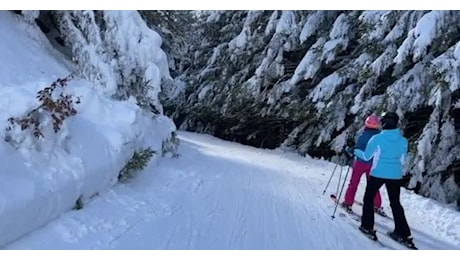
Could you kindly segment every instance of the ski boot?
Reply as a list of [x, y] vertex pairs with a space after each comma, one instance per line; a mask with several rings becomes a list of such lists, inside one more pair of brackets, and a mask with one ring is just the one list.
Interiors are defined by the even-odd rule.
[[405, 246], [410, 249], [418, 249], [413, 242], [413, 238], [411, 236], [405, 237], [403, 237], [391, 231], [387, 233], [389, 237]]
[[343, 208], [349, 213], [353, 213], [352, 208], [352, 206], [347, 204], [344, 202], [343, 202], [340, 204], [342, 208]]
[[375, 241], [378, 239], [376, 233], [376, 231], [374, 230], [369, 230], [361, 226], [359, 228], [360, 231], [366, 235], [366, 236]]
[[374, 207], [374, 212], [384, 217], [387, 217], [388, 216], [384, 211], [383, 207]]

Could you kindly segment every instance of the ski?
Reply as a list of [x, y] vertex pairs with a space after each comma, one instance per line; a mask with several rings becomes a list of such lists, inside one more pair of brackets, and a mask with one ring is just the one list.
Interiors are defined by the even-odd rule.
[[[358, 222], [359, 224], [360, 220], [359, 214], [356, 213], [352, 211], [350, 211], [343, 207], [339, 203], [340, 208], [346, 212], [347, 213], [341, 212], [337, 214], [347, 220], [350, 224], [358, 228], [359, 232], [376, 243], [380, 246], [389, 249], [394, 250], [396, 249], [392, 247], [388, 245], [387, 245], [379, 240], [374, 236], [371, 236], [366, 234], [360, 230], [359, 231], [359, 227]], [[333, 194], [330, 195], [331, 199], [337, 204], [338, 202], [336, 196]], [[353, 221], [348, 221], [349, 218], [353, 219], [351, 220]]]
[[[386, 213], [374, 211], [377, 215], [381, 216], [390, 220], [393, 220], [393, 218], [386, 214]], [[337, 198], [335, 194], [331, 194], [330, 196], [333, 201], [337, 201]], [[360, 206], [363, 206], [363, 203], [359, 201], [355, 200], [355, 203]]]
[[[358, 225], [361, 221], [361, 215], [351, 210], [351, 211], [343, 207], [339, 204], [340, 207], [344, 212], [339, 213], [338, 215], [342, 217], [347, 217], [353, 220], [358, 223], [353, 223], [354, 225], [358, 227], [359, 231], [365, 236], [372, 240], [372, 241], [377, 242], [380, 246], [392, 249], [395, 249], [381, 242], [380, 240], [376, 239], [374, 235], [368, 234], [362, 231]], [[382, 232], [378, 230], [376, 230], [376, 232], [386, 237], [387, 237], [393, 241], [409, 249], [415, 250], [419, 249], [414, 245], [408, 245], [397, 239], [391, 236], [390, 237], [390, 232]], [[334, 193], [330, 195], [330, 196], [334, 203], [337, 203], [337, 198]]]
[[358, 232], [365, 236], [383, 248], [392, 250], [396, 250], [397, 249], [379, 240], [374, 237], [368, 235], [359, 230], [359, 219], [355, 218], [356, 217], [352, 214], [348, 214], [343, 212], [341, 212], [337, 214], [349, 223], [349, 224], [358, 229]]

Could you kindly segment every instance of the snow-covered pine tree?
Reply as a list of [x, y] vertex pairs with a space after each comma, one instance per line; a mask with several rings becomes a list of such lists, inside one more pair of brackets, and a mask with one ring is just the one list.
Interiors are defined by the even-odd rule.
[[162, 48], [167, 53], [169, 68], [173, 81], [167, 80], [163, 82], [160, 94], [161, 103], [165, 108], [170, 110], [174, 109], [177, 100], [182, 92], [184, 84], [182, 75], [191, 67], [196, 47], [201, 40], [199, 32], [203, 30], [203, 26], [199, 26], [203, 19], [201, 12], [176, 10], [153, 10], [151, 11], [145, 10], [139, 12], [149, 27], [158, 32], [164, 41], [163, 42]]
[[190, 66], [192, 60], [192, 56], [190, 52], [191, 43], [198, 41], [197, 27], [200, 17], [192, 11], [180, 10], [143, 10], [139, 12], [150, 28], [159, 33], [163, 40], [162, 48], [167, 54], [170, 71], [172, 77], [177, 77]]
[[460, 56], [460, 11], [280, 11], [227, 11], [211, 12], [199, 33], [202, 40], [192, 43], [191, 49], [195, 50], [191, 66], [179, 76], [185, 84], [178, 88], [170, 113], [182, 129], [205, 132], [227, 139], [269, 148], [282, 147], [318, 157], [332, 158], [340, 154], [345, 145], [351, 145], [366, 116], [388, 110], [396, 111], [402, 118], [401, 128], [410, 142], [409, 170], [413, 175], [411, 186], [420, 181], [422, 194], [450, 204], [460, 197], [460, 142], [459, 138], [460, 120], [459, 60]]
[[55, 22], [66, 44], [72, 51], [72, 56], [78, 67], [78, 73], [82, 76], [99, 85], [106, 94], [122, 100], [132, 97], [136, 98], [139, 104], [155, 113], [162, 113], [163, 109], [158, 96], [161, 90], [161, 84], [165, 81], [171, 80], [167, 57], [161, 47], [163, 41], [159, 34], [149, 28], [141, 16], [137, 11], [54, 11], [53, 14]]

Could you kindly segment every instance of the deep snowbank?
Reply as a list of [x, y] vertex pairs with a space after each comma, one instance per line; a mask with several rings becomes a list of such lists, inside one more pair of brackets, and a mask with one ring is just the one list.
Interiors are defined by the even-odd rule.
[[[0, 175], [0, 245], [4, 245], [37, 228], [73, 208], [78, 198], [86, 200], [112, 186], [117, 180], [118, 173], [136, 149], [149, 147], [161, 154], [163, 140], [167, 139], [175, 129], [173, 122], [167, 117], [161, 116], [152, 119], [152, 114], [148, 114], [138, 107], [135, 100], [117, 101], [108, 98], [88, 81], [78, 79], [70, 81], [64, 92], [80, 98], [81, 103], [76, 106], [77, 114], [66, 120], [61, 131], [54, 134], [50, 120], [43, 120], [45, 139], [37, 140], [21, 131], [13, 133], [15, 144], [4, 141], [0, 142], [0, 161], [2, 169]], [[0, 43], [0, 122], [0, 129], [5, 129], [9, 117], [20, 117], [38, 105], [37, 92], [59, 78], [65, 77], [73, 71], [72, 64], [54, 50], [36, 26], [29, 25], [19, 17], [5, 11], [0, 13], [0, 32], [5, 36]], [[5, 131], [0, 131], [0, 137], [5, 140]]]

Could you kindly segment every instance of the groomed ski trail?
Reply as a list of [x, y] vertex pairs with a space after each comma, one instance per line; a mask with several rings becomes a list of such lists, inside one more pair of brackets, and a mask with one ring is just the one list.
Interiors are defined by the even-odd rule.
[[[149, 167], [128, 184], [117, 185], [88, 204], [82, 210], [69, 212], [45, 226], [4, 247], [4, 249], [385, 249], [361, 234], [359, 230], [344, 218], [330, 219], [335, 206], [328, 195], [336, 189], [337, 177], [332, 180], [329, 191], [324, 196], [322, 192], [334, 166], [330, 163], [283, 152], [258, 149], [220, 140], [206, 135], [180, 132], [181, 145], [179, 158], [166, 158]], [[424, 230], [423, 226], [416, 226], [416, 215], [406, 208], [409, 224], [413, 225], [414, 240], [419, 249], [460, 249], [459, 234], [446, 232], [431, 232]], [[376, 216], [376, 228], [391, 229], [392, 222]], [[453, 210], [434, 204], [430, 207], [442, 207], [432, 214], [444, 210], [455, 215]], [[382, 193], [385, 203], [387, 193]], [[425, 197], [414, 199], [426, 201]], [[435, 224], [438, 219], [432, 215]]]

